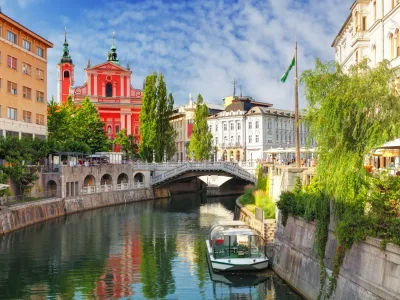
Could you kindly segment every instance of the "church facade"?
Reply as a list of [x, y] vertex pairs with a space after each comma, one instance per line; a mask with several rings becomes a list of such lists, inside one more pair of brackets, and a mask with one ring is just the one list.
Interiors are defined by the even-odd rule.
[[114, 42], [107, 56], [107, 61], [93, 66], [88, 62], [87, 66], [84, 70], [86, 74], [86, 82], [82, 85], [74, 85], [74, 65], [69, 52], [67, 39], [65, 38], [63, 54], [57, 67], [58, 71], [58, 103], [65, 103], [69, 94], [78, 106], [87, 96], [96, 107], [100, 115], [101, 120], [105, 123], [105, 131], [109, 139], [114, 139], [116, 134], [122, 129], [126, 129], [127, 134], [131, 134], [135, 136], [140, 140], [140, 129], [139, 117], [142, 101], [142, 91], [131, 86], [131, 78], [132, 72], [129, 66], [123, 68], [120, 64]]

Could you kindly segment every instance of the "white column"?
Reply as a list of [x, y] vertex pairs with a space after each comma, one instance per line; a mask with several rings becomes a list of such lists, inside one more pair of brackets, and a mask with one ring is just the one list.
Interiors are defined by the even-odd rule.
[[94, 95], [97, 96], [98, 96], [97, 87], [97, 74], [95, 74], [94, 77]]
[[127, 133], [128, 135], [131, 134], [131, 126], [132, 128], [131, 124], [132, 114], [128, 114], [127, 117]]
[[120, 119], [121, 117], [121, 130], [126, 128], [125, 125], [125, 114], [121, 112]]
[[123, 90], [124, 92], [123, 86], [124, 88], [124, 79], [123, 75], [120, 75], [120, 97], [123, 97], [124, 95]]
[[130, 78], [127, 76], [125, 76], [126, 80], [126, 96], [129, 97], [130, 97]]

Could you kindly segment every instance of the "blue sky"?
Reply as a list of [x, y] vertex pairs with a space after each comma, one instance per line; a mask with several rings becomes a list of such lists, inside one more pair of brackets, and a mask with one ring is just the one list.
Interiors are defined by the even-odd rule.
[[[260, 101], [272, 103], [276, 108], [289, 109], [293, 108], [293, 73], [284, 85], [279, 80], [290, 62], [294, 51], [294, 29], [296, 25], [299, 45], [299, 71], [312, 68], [316, 56], [324, 60], [333, 60], [332, 42], [349, 13], [353, 0], [237, 0], [233, 1], [205, 0], [188, 0], [184, 1], [160, 0], [135, 1], [131, 0], [0, 0], [0, 4], [4, 13], [54, 43], [54, 48], [49, 50], [48, 71], [48, 96], [56, 95], [56, 65], [61, 55], [64, 36], [64, 26], [67, 26], [70, 53], [75, 65], [75, 85], [83, 85], [85, 78], [84, 68], [90, 58], [92, 65], [104, 62], [112, 41], [111, 32], [116, 31], [116, 44], [120, 61], [124, 67], [129, 62], [132, 72], [132, 86], [141, 89], [145, 76], [155, 70], [165, 74], [168, 91], [173, 93], [176, 104], [187, 103], [189, 93], [201, 93], [207, 102], [222, 104], [222, 98], [233, 93], [232, 81], [235, 77], [238, 81], [237, 95], [242, 90], [243, 95], [249, 95]], [[301, 106], [305, 108], [305, 101], [301, 95]]]

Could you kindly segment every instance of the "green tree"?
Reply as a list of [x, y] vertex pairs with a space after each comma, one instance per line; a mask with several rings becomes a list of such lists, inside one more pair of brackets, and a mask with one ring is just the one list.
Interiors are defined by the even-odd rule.
[[99, 114], [94, 104], [90, 102], [89, 96], [82, 101], [81, 105], [74, 110], [74, 115], [71, 122], [71, 127], [73, 130], [73, 137], [76, 141], [85, 143], [89, 146], [92, 153], [100, 151], [105, 151], [109, 149], [109, 141], [105, 135], [104, 126], [104, 122], [101, 121]]
[[116, 145], [120, 145], [121, 149], [124, 153], [126, 158], [129, 159], [136, 159], [138, 156], [138, 142], [136, 137], [132, 135], [127, 135], [126, 130], [127, 129], [123, 129], [117, 133], [115, 138], [113, 142]]
[[157, 113], [156, 124], [155, 147], [155, 157], [157, 162], [162, 161], [165, 154], [168, 161], [174, 154], [175, 152], [175, 141], [176, 133], [170, 122], [170, 117], [172, 116], [173, 112], [174, 99], [171, 93], [167, 96], [167, 91], [165, 82], [163, 74], [158, 75], [157, 94], [157, 104], [156, 109]]
[[305, 91], [306, 97], [309, 102], [305, 120], [310, 126], [310, 132], [317, 142], [319, 151], [319, 159], [316, 173], [327, 195], [338, 201], [344, 201], [350, 203], [365, 198], [366, 188], [366, 173], [363, 167], [365, 158], [371, 150], [399, 136], [400, 132], [400, 99], [393, 83], [396, 77], [395, 71], [390, 68], [389, 62], [384, 61], [372, 70], [365, 61], [345, 71], [340, 65], [333, 63], [324, 64], [317, 59], [315, 69], [304, 72], [301, 77], [301, 81], [305, 84]]
[[207, 121], [208, 113], [208, 109], [206, 105], [203, 101], [202, 97], [199, 93], [197, 100], [197, 104], [196, 104], [194, 121], [191, 139], [189, 146], [189, 157], [196, 160], [205, 160], [209, 159], [212, 146], [212, 135], [209, 131]]
[[142, 102], [142, 106], [139, 118], [140, 118], [140, 124], [141, 142], [139, 146], [139, 154], [142, 159], [151, 162], [153, 159], [153, 152], [156, 133], [156, 101], [157, 89], [156, 91], [157, 73], [155, 72], [152, 74], [147, 76], [145, 80], [144, 87]]

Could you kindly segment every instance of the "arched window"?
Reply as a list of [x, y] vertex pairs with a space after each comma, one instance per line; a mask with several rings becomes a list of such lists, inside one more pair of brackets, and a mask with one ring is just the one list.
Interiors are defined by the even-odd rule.
[[111, 83], [107, 83], [106, 86], [106, 97], [112, 97], [112, 88], [113, 90], [112, 85]]
[[107, 129], [107, 133], [109, 134], [113, 133], [112, 132], [111, 126], [108, 126]]
[[359, 19], [358, 21], [359, 17], [358, 12], [356, 11], [354, 16], [354, 20], [355, 32], [358, 32], [359, 30]]
[[65, 70], [64, 73], [64, 78], [70, 78], [70, 74], [68, 70]]
[[396, 57], [400, 56], [400, 42], [399, 29], [397, 28], [395, 32], [395, 37], [396, 41], [395, 46], [396, 44], [395, 49], [395, 57]]

